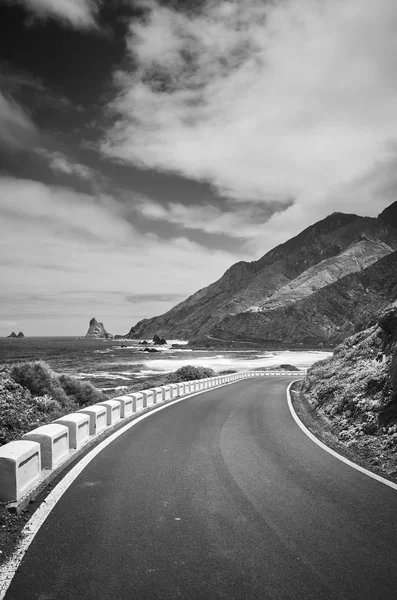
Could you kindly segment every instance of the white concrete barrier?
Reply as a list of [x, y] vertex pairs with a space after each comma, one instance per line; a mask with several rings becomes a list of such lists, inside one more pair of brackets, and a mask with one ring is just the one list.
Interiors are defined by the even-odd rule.
[[153, 390], [144, 390], [140, 393], [142, 393], [143, 399], [143, 408], [151, 407], [154, 403], [154, 394]]
[[52, 422], [64, 425], [69, 428], [69, 447], [73, 449], [77, 449], [87, 441], [90, 435], [90, 419], [88, 415], [81, 412], [74, 413], [70, 413]]
[[120, 416], [121, 418], [125, 418], [129, 416], [133, 413], [133, 401], [130, 395], [124, 395], [115, 398], [113, 399], [121, 403], [120, 404]]
[[107, 410], [105, 406], [97, 404], [80, 409], [78, 412], [85, 414], [89, 417], [89, 432], [91, 436], [96, 435], [107, 427]]
[[121, 405], [119, 401], [115, 399], [110, 399], [105, 401], [97, 403], [106, 408], [107, 415], [107, 427], [115, 423], [120, 420], [121, 416]]
[[140, 392], [130, 393], [133, 405], [133, 413], [139, 412], [139, 411], [143, 410], [143, 401], [144, 403], [143, 394]]
[[40, 443], [28, 440], [19, 440], [10, 442], [0, 447], [0, 501], [9, 502], [17, 502], [34, 487], [40, 478], [41, 472], [41, 456]]
[[170, 387], [171, 398], [173, 399], [177, 397], [179, 395], [178, 392], [178, 384], [172, 384], [168, 387]]
[[162, 391], [162, 401], [170, 400], [172, 398], [171, 391], [171, 387], [169, 386], [163, 386], [161, 387]]
[[63, 425], [52, 423], [37, 428], [23, 435], [21, 438], [40, 443], [41, 457], [41, 469], [48, 469], [52, 470], [69, 457], [69, 431], [67, 427]]
[[153, 404], [156, 404], [161, 402], [163, 398], [163, 392], [162, 387], [154, 387], [147, 391], [149, 391], [153, 392]]

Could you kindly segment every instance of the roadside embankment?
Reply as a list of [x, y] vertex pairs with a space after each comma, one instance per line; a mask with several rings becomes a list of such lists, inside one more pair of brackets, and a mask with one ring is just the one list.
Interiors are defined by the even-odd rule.
[[308, 371], [305, 380], [299, 385], [295, 385], [292, 395], [293, 404], [298, 415], [307, 427], [326, 444], [355, 462], [381, 475], [397, 481], [397, 307], [392, 307], [380, 317], [377, 325], [348, 338], [335, 349], [332, 357], [315, 363]]

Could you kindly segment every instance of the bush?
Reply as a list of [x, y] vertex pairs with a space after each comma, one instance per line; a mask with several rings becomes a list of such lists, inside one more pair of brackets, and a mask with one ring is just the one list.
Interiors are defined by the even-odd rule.
[[215, 376], [215, 373], [213, 369], [205, 367], [198, 367], [190, 365], [187, 365], [175, 371], [172, 375], [172, 383], [176, 383], [180, 382], [193, 380], [206, 378]]
[[11, 377], [18, 383], [29, 390], [33, 395], [37, 396], [50, 395], [64, 407], [69, 409], [71, 402], [60, 383], [59, 378], [45, 362], [41, 361], [33, 361], [35, 362], [20, 363], [13, 366], [11, 370]]
[[45, 362], [39, 361], [20, 363], [13, 366], [0, 367], [0, 445], [16, 439], [20, 439], [23, 434], [80, 408], [106, 399], [106, 395], [88, 382], [84, 382], [67, 375], [57, 375]]
[[225, 375], [237, 373], [238, 371], [231, 369], [227, 369], [225, 370], [221, 371], [220, 370], [219, 375]]
[[61, 375], [59, 378], [59, 382], [67, 396], [80, 407], [88, 406], [106, 400], [106, 395], [104, 394], [89, 382], [83, 382], [76, 378], [66, 375]]

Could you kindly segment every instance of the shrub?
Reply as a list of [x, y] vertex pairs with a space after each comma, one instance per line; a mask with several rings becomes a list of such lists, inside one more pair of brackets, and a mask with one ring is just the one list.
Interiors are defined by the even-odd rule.
[[59, 378], [59, 383], [68, 397], [80, 407], [87, 406], [106, 400], [106, 396], [92, 384], [89, 382], [83, 382], [76, 378], [66, 375], [61, 375]]
[[176, 370], [173, 374], [173, 383], [176, 383], [186, 381], [211, 377], [215, 376], [215, 373], [213, 369], [205, 367], [199, 367], [188, 365]]
[[219, 372], [219, 375], [225, 375], [237, 373], [238, 371], [231, 369], [225, 369], [227, 370], [223, 370]]
[[64, 407], [70, 407], [70, 402], [68, 397], [60, 383], [59, 378], [45, 362], [41, 361], [33, 361], [35, 362], [20, 363], [13, 366], [11, 370], [11, 377], [18, 383], [29, 390], [35, 396], [51, 395], [55, 399]]

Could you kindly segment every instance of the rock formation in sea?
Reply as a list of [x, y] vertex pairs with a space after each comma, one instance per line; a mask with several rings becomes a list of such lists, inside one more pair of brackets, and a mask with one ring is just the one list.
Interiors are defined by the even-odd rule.
[[155, 335], [170, 338], [189, 339], [191, 344], [202, 346], [242, 344], [325, 346], [333, 346], [348, 336], [370, 324], [379, 312], [397, 297], [397, 201], [375, 218], [358, 216], [353, 214], [335, 213], [309, 227], [293, 238], [273, 249], [257, 261], [249, 262], [242, 261], [231, 266], [219, 280], [200, 290], [161, 316], [142, 320], [132, 327], [127, 337], [133, 339], [147, 338]]
[[107, 332], [104, 327], [103, 323], [99, 322], [94, 318], [92, 318], [89, 324], [89, 328], [85, 337], [88, 338], [109, 339], [113, 339], [113, 335]]
[[154, 334], [153, 339], [153, 343], [156, 345], [166, 345], [167, 343], [167, 341], [163, 338], [156, 334]]
[[8, 338], [16, 338], [18, 337], [14, 331], [8, 336], [6, 337]]
[[24, 333], [20, 331], [16, 337], [19, 338], [23, 338], [26, 336], [23, 334]]

